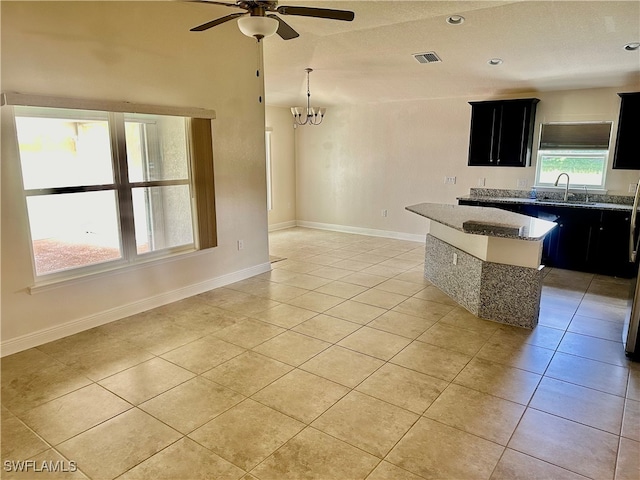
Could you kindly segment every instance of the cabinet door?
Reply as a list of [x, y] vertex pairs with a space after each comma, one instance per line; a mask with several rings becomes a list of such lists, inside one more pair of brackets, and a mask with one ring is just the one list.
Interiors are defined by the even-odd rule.
[[504, 102], [501, 108], [500, 126], [499, 130], [498, 147], [496, 158], [497, 165], [504, 166], [527, 166], [530, 160], [532, 134], [532, 120], [531, 116], [532, 108], [532, 103], [528, 101], [523, 102]]
[[496, 129], [499, 112], [494, 102], [480, 103], [472, 104], [472, 110], [470, 136], [469, 154], [468, 165], [473, 166], [485, 166], [494, 165], [495, 161], [494, 157], [497, 149], [496, 140]]
[[619, 94], [621, 97], [621, 103], [615, 152], [613, 167], [615, 169], [632, 169], [636, 170], [640, 169], [640, 93], [630, 93], [628, 94]]
[[595, 269], [598, 273], [629, 278], [633, 275], [634, 268], [633, 264], [628, 261], [628, 245], [630, 222], [630, 212], [624, 212], [604, 211], [602, 215], [602, 219], [593, 242], [594, 250], [591, 256]]

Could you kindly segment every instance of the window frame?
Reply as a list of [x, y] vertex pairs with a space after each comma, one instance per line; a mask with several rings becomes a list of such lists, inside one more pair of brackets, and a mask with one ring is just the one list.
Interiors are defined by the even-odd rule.
[[[1, 93], [0, 105], [53, 108], [67, 110], [95, 110], [108, 114], [113, 174], [113, 183], [103, 184], [26, 189], [21, 185], [25, 201], [25, 216], [29, 217], [26, 202], [29, 196], [55, 195], [69, 193], [82, 193], [96, 191], [113, 191], [120, 211], [123, 197], [131, 202], [123, 208], [132, 208], [132, 192], [136, 188], [189, 185], [192, 215], [193, 243], [141, 253], [137, 252], [133, 217], [127, 222], [122, 222], [123, 214], [119, 213], [121, 258], [42, 274], [37, 273], [31, 230], [28, 231], [32, 264], [34, 287], [58, 283], [99, 273], [115, 271], [155, 261], [169, 259], [177, 255], [183, 255], [217, 246], [213, 166], [212, 121], [216, 117], [213, 110], [159, 106], [95, 100], [73, 99], [11, 93]], [[186, 152], [188, 166], [187, 179], [167, 180], [152, 180], [128, 182], [128, 168], [126, 160], [125, 125], [127, 114], [143, 114], [172, 116], [185, 118]], [[12, 112], [17, 148], [17, 129], [15, 125], [16, 111]], [[22, 170], [19, 151], [16, 147], [17, 160]]]

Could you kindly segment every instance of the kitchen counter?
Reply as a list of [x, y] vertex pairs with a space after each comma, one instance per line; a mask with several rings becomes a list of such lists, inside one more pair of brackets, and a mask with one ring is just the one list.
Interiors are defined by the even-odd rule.
[[429, 233], [426, 237], [425, 252], [425, 277], [461, 305], [478, 317], [525, 328], [533, 328], [537, 325], [542, 285], [541, 255], [543, 238], [556, 227], [556, 223], [495, 208], [426, 203], [405, 207], [410, 211], [430, 220]]
[[468, 195], [456, 198], [459, 200], [464, 200], [492, 204], [499, 203], [525, 205], [544, 206], [555, 206], [599, 210], [628, 211], [632, 211], [632, 205], [615, 203], [573, 201], [563, 202], [565, 201], [542, 197], [535, 199], [516, 197], [501, 197]]
[[552, 222], [494, 208], [427, 203], [422, 203], [406, 207], [410, 211], [462, 232], [466, 233], [522, 240], [536, 241], [544, 238], [557, 225]]

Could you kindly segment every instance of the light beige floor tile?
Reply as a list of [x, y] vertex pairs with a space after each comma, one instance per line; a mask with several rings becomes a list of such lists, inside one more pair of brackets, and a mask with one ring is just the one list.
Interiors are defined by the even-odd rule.
[[411, 342], [410, 339], [379, 330], [371, 328], [365, 326], [340, 341], [338, 345], [384, 360], [388, 360], [393, 357]]
[[368, 323], [367, 326], [412, 339], [416, 339], [429, 328], [434, 325], [434, 321], [390, 310]]
[[538, 479], [561, 480], [586, 480], [586, 477], [516, 451], [507, 448], [489, 480], [523, 480]]
[[139, 404], [184, 382], [196, 375], [161, 358], [155, 358], [100, 381], [100, 385], [135, 405]]
[[404, 272], [405, 268], [401, 268], [383, 265], [379, 263], [366, 268], [360, 271], [362, 273], [367, 274], [384, 277], [388, 279], [394, 277], [399, 274]]
[[440, 320], [441, 323], [472, 331], [478, 335], [488, 339], [492, 335], [500, 328], [500, 324], [479, 318], [461, 307], [455, 307]]
[[473, 357], [461, 353], [417, 341], [416, 340], [391, 360], [392, 363], [429, 375], [448, 381], [453, 380]]
[[626, 397], [640, 402], [640, 370], [636, 369], [629, 369], [629, 376], [627, 384]]
[[616, 342], [619, 342], [622, 337], [623, 323], [619, 322], [576, 315], [575, 315], [567, 330], [569, 332], [595, 337]]
[[626, 438], [640, 442], [640, 402], [627, 398], [624, 409], [624, 415], [621, 434]]
[[379, 457], [383, 458], [417, 420], [419, 416], [413, 413], [356, 391], [352, 391], [338, 402], [312, 423], [312, 426], [339, 439]]
[[237, 480], [243, 475], [244, 471], [188, 438], [184, 438], [151, 457], [124, 474], [117, 480], [145, 480], [149, 479], [168, 480], [186, 479], [193, 480]]
[[491, 340], [500, 343], [507, 343], [520, 344], [525, 343], [548, 349], [555, 350], [560, 343], [565, 332], [562, 330], [541, 325], [536, 326], [534, 329], [529, 329], [512, 326], [500, 325], [499, 329], [491, 336]]
[[398, 280], [413, 283], [420, 285], [426, 286], [431, 285], [431, 282], [424, 277], [424, 268], [421, 268], [409, 271], [408, 271], [398, 275], [391, 280]]
[[22, 377], [30, 375], [37, 374], [42, 370], [51, 367], [53, 363], [62, 367], [62, 364], [53, 359], [51, 356], [35, 348], [24, 350], [24, 351], [3, 357], [0, 360], [1, 377], [2, 385], [7, 385], [14, 381], [18, 380]]
[[243, 395], [201, 377], [196, 377], [168, 391], [141, 404], [139, 408], [184, 434], [192, 431], [244, 399]]
[[346, 386], [352, 388], [361, 382], [384, 364], [381, 360], [350, 350], [337, 346], [332, 346], [300, 366], [301, 369]]
[[612, 305], [610, 304], [592, 300], [584, 300], [578, 308], [576, 312], [578, 315], [602, 319], [612, 321], [624, 322], [627, 312], [627, 306]]
[[561, 330], [566, 330], [573, 318], [574, 312], [570, 311], [563, 311], [549, 307], [541, 306], [538, 319], [538, 325]]
[[[371, 263], [355, 260], [354, 261], [353, 257], [347, 259], [343, 259], [331, 265], [336, 268], [344, 269], [349, 270], [353, 272], [359, 272], [371, 266]], [[362, 285], [369, 287], [373, 285]]]
[[544, 373], [554, 354], [554, 350], [552, 350], [525, 343], [520, 344], [508, 343], [502, 343], [491, 338], [478, 352], [476, 358], [481, 358], [489, 361], [519, 368], [525, 370], [540, 374]]
[[503, 451], [504, 447], [459, 430], [423, 417], [412, 428], [401, 440], [385, 459], [391, 463], [426, 478], [475, 479], [487, 479], [498, 462]]
[[243, 315], [216, 307], [208, 304], [202, 300], [198, 299], [198, 304], [190, 304], [188, 307], [172, 313], [173, 322], [182, 327], [196, 332], [202, 335], [206, 335], [239, 322], [245, 319]]
[[172, 323], [155, 325], [146, 331], [129, 337], [127, 341], [155, 355], [159, 355], [166, 352], [174, 349], [193, 341], [201, 337], [200, 333], [184, 328], [173, 322]]
[[321, 267], [317, 264], [313, 264], [289, 259], [284, 261], [278, 262], [278, 267], [288, 271], [299, 273], [309, 273]]
[[0, 442], [1, 456], [1, 461], [10, 460], [21, 460], [28, 459], [48, 449], [49, 445], [45, 442], [21, 421], [3, 408], [2, 418], [0, 426], [1, 430]]
[[458, 385], [451, 384], [433, 403], [425, 412], [424, 416], [499, 444], [506, 446], [520, 419], [525, 410], [525, 406]]
[[292, 370], [292, 367], [283, 363], [251, 351], [249, 351], [234, 358], [203, 374], [203, 376], [229, 388], [248, 396], [253, 394], [287, 373]]
[[360, 286], [352, 283], [348, 283], [341, 281], [334, 281], [319, 288], [314, 291], [326, 294], [345, 299], [349, 299], [367, 290], [367, 287]]
[[623, 437], [621, 437], [618, 452], [615, 476], [615, 480], [637, 480], [640, 476], [640, 443]]
[[423, 289], [414, 295], [414, 298], [422, 299], [453, 306], [458, 306], [458, 303], [445, 293], [437, 287], [432, 285]]
[[430, 404], [444, 391], [448, 384], [446, 381], [402, 367], [388, 363], [383, 366], [358, 386], [357, 390], [400, 407], [418, 414], [423, 413]]
[[164, 424], [138, 409], [134, 408], [115, 417], [61, 444], [57, 448], [66, 458], [75, 460], [79, 468], [90, 477], [100, 479], [113, 479], [164, 448], [180, 438], [180, 434]]
[[[43, 480], [86, 480], [87, 478], [80, 470], [76, 463], [66, 459], [53, 449], [49, 449], [30, 458], [21, 458], [22, 461], [27, 460], [33, 463], [25, 470], [27, 464], [23, 464], [22, 471], [17, 464], [3, 465], [2, 478], [5, 480], [30, 480], [34, 479]], [[14, 462], [19, 461], [14, 459]]]
[[529, 405], [533, 408], [618, 435], [620, 432], [624, 407], [624, 398], [551, 378], [545, 377], [540, 383]]
[[342, 258], [338, 257], [334, 257], [326, 253], [322, 253], [324, 254], [320, 254], [313, 256], [309, 257], [308, 262], [313, 264], [320, 265], [328, 266], [332, 265], [337, 262], [343, 260]]
[[369, 252], [361, 253], [350, 258], [355, 261], [358, 261], [368, 263], [371, 265], [378, 264], [384, 261], [389, 257], [385, 256], [379, 255]]
[[231, 301], [240, 300], [246, 297], [245, 293], [226, 287], [221, 287], [203, 293], [196, 296], [197, 299], [201, 300], [210, 305], [219, 306], [218, 307], [224, 303]]
[[319, 313], [322, 313], [343, 302], [343, 298], [333, 296], [313, 291], [292, 299], [289, 304]]
[[487, 341], [483, 336], [479, 336], [469, 330], [463, 329], [442, 323], [437, 323], [430, 328], [417, 338], [419, 341], [449, 349], [468, 355], [475, 355]]
[[292, 286], [309, 290], [313, 290], [327, 284], [332, 281], [329, 279], [320, 277], [309, 274], [298, 274], [290, 279], [286, 280], [282, 282], [286, 285]]
[[308, 360], [329, 347], [332, 344], [309, 336], [290, 331], [286, 331], [254, 348], [256, 352], [290, 365], [297, 366]]
[[304, 371], [296, 369], [277, 380], [256, 394], [252, 398], [281, 412], [305, 423], [310, 423], [350, 391], [346, 387]]
[[424, 289], [424, 285], [399, 279], [396, 277], [393, 278], [385, 281], [375, 287], [377, 289], [389, 292], [407, 296], [411, 296], [415, 294]]
[[[618, 437], [608, 433], [533, 409], [527, 409], [509, 444], [511, 448], [561, 467], [591, 478], [612, 478], [614, 474], [618, 444]], [[597, 450], [592, 447], [598, 445]]]
[[245, 470], [249, 471], [304, 428], [303, 424], [285, 415], [257, 402], [248, 399], [224, 413], [189, 435], [193, 439], [222, 457]]
[[365, 324], [373, 320], [386, 312], [386, 309], [366, 304], [351, 300], [346, 300], [340, 304], [326, 311], [325, 314], [345, 320], [361, 324]]
[[460, 373], [455, 379], [454, 383], [485, 393], [525, 405], [528, 403], [541, 379], [541, 375], [519, 369], [486, 361], [481, 359], [473, 359]]
[[620, 396], [624, 396], [627, 386], [628, 372], [630, 371], [626, 368], [581, 357], [557, 352], [554, 356], [545, 374], [546, 376], [554, 378]]
[[376, 457], [312, 428], [308, 427], [277, 451], [251, 472], [261, 480], [328, 480], [332, 479], [349, 480], [364, 479], [373, 469], [380, 460]]
[[369, 274], [358, 271], [342, 278], [341, 281], [369, 288], [371, 288], [389, 279], [383, 276]]
[[406, 314], [420, 317], [435, 323], [451, 312], [454, 307], [431, 301], [411, 297], [393, 308], [394, 311]]
[[621, 341], [611, 341], [584, 335], [567, 332], [564, 336], [562, 341], [558, 347], [558, 351], [561, 352], [613, 364], [620, 366], [626, 366], [629, 362], [625, 355], [623, 346]]
[[271, 323], [284, 328], [292, 328], [301, 323], [317, 315], [317, 312], [312, 311], [286, 304], [282, 304], [254, 315], [254, 318], [269, 323]]
[[179, 366], [197, 374], [202, 373], [244, 352], [246, 349], [222, 340], [210, 335], [163, 354], [161, 357]]
[[315, 269], [312, 274], [319, 277], [331, 280], [337, 280], [353, 273], [351, 270], [342, 269], [331, 266], [326, 266], [319, 268]]
[[253, 293], [258, 296], [270, 299], [279, 302], [287, 302], [294, 298], [295, 298], [308, 292], [308, 290], [301, 288], [269, 281], [266, 281], [253, 288]]
[[[23, 374], [13, 368], [2, 368], [2, 385], [1, 392], [2, 404], [15, 414], [19, 414], [37, 406], [90, 384], [91, 382], [83, 373], [74, 368], [65, 366], [44, 354], [49, 360], [49, 365], [35, 371], [28, 366]], [[3, 358], [3, 367], [5, 367], [5, 362]]]
[[284, 332], [286, 330], [271, 324], [252, 319], [249, 319], [242, 322], [218, 331], [213, 334], [215, 336], [230, 343], [246, 348], [252, 348], [277, 335]]
[[24, 413], [22, 417], [26, 424], [53, 446], [61, 442], [131, 408], [130, 404], [96, 384], [92, 384], [39, 406]]
[[411, 473], [383, 460], [367, 478], [367, 480], [421, 480], [424, 478]]
[[397, 305], [408, 298], [407, 296], [380, 290], [373, 288], [362, 293], [353, 298], [352, 300], [385, 309], [390, 309]]
[[362, 325], [322, 314], [320, 314], [315, 317], [293, 328], [294, 331], [320, 339], [331, 343], [335, 343], [362, 327]]
[[245, 295], [244, 298], [228, 301], [221, 304], [220, 308], [234, 312], [243, 315], [250, 316], [279, 305], [279, 302], [266, 298], [253, 295]]

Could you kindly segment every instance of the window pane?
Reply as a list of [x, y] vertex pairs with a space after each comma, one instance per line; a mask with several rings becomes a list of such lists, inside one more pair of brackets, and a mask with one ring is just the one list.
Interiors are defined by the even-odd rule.
[[576, 185], [582, 185], [600, 187], [604, 185], [604, 175], [606, 164], [607, 153], [600, 152], [589, 154], [581, 154], [569, 152], [552, 151], [542, 152], [539, 153], [539, 184], [554, 184], [557, 178], [560, 173], [567, 173], [570, 177], [571, 184]]
[[189, 186], [184, 185], [137, 188], [132, 190], [137, 250], [138, 254], [179, 246], [192, 245], [194, 241], [193, 236], [191, 200]]
[[136, 182], [184, 179], [188, 178], [188, 164], [185, 119], [181, 117], [175, 117], [155, 115], [127, 114], [125, 118], [125, 124], [129, 181]]
[[113, 184], [113, 172], [107, 113], [101, 112], [89, 112], [78, 110], [67, 110], [27, 107], [16, 107], [16, 124], [24, 185], [25, 189], [90, 185]]
[[122, 258], [120, 243], [118, 218], [115, 191], [103, 191], [68, 194], [35, 196], [26, 198], [33, 245], [36, 274], [41, 275], [63, 270], [91, 265]]

